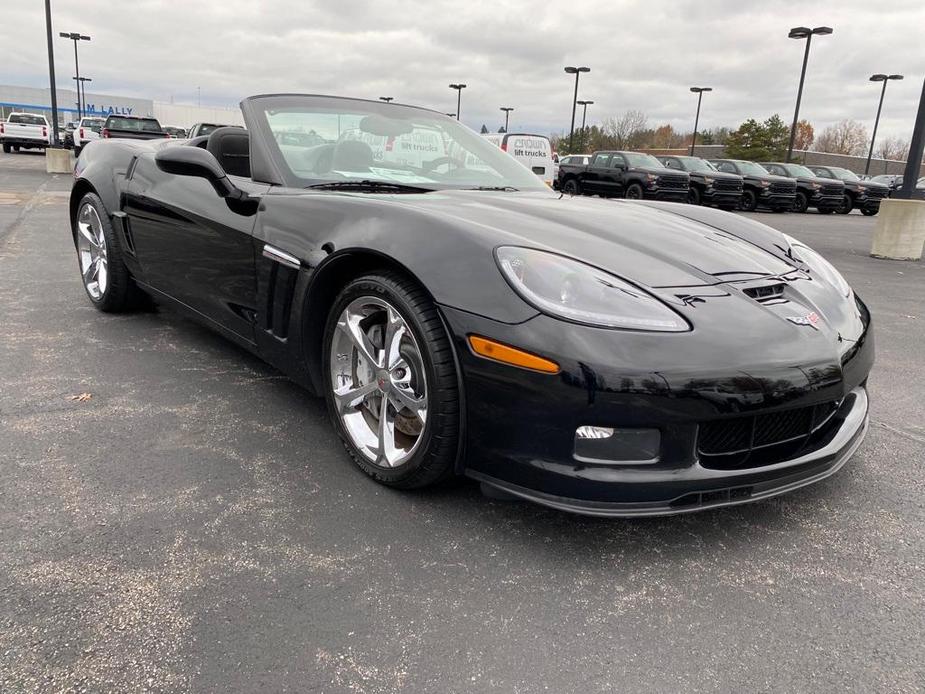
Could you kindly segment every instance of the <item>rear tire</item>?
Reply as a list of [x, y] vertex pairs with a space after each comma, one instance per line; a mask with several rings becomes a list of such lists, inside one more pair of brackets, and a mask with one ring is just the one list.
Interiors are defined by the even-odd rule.
[[5, 142], [2, 146], [2, 148], [3, 152], [7, 154], [11, 153], [11, 146]]
[[626, 199], [635, 200], [642, 200], [644, 196], [642, 187], [637, 183], [631, 183], [626, 189], [624, 196]]
[[[353, 280], [340, 292], [329, 313], [322, 346], [325, 396], [331, 418], [350, 456], [362, 471], [384, 485], [404, 489], [427, 487], [453, 477], [460, 433], [460, 403], [456, 367], [450, 341], [434, 303], [422, 288], [405, 276], [389, 271], [380, 271]], [[409, 396], [414, 399], [414, 409], [409, 404]]]
[[758, 198], [754, 191], [750, 190], [743, 191], [740, 207], [741, 211], [753, 212], [757, 209], [758, 203]]
[[861, 213], [865, 216], [875, 216], [879, 212], [879, 208], [861, 208]]
[[77, 248], [78, 266], [85, 291], [92, 304], [100, 311], [114, 313], [127, 311], [132, 308], [139, 293], [124, 263], [121, 242], [112, 225], [107, 211], [100, 198], [92, 193], [87, 193], [77, 206], [77, 213], [72, 221], [75, 232], [75, 243]]
[[20, 146], [14, 144], [12, 148], [14, 152], [19, 153], [21, 150]]
[[809, 205], [809, 201], [805, 193], [798, 191], [796, 195], [793, 207], [793, 211], [799, 213], [805, 213], [807, 210]]

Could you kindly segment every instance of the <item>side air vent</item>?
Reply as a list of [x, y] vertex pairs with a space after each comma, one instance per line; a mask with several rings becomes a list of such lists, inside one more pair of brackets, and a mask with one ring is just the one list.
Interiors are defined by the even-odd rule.
[[297, 258], [271, 246], [265, 245], [262, 255], [275, 262], [270, 263], [263, 326], [265, 330], [280, 340], [286, 340], [288, 336], [290, 317], [295, 286], [301, 265]]

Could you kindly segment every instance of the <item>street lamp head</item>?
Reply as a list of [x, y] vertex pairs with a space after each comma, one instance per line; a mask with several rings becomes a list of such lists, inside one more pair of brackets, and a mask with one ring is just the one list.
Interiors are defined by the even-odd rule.
[[819, 35], [829, 35], [833, 33], [833, 29], [831, 27], [821, 26], [820, 27], [816, 27], [812, 29], [812, 34]]
[[450, 117], [454, 118], [458, 115], [455, 113], [450, 113], [448, 112], [444, 114]]
[[807, 37], [812, 34], [812, 30], [808, 27], [795, 27], [790, 29], [788, 37], [794, 39], [802, 39]]
[[393, 97], [388, 97], [380, 96], [379, 99], [385, 102], [390, 102], [395, 98]]
[[467, 85], [462, 83], [454, 83], [449, 85], [449, 88], [457, 90], [462, 90], [460, 89], [466, 88]]
[[892, 74], [888, 76], [889, 81], [890, 80], [900, 80], [904, 79], [904, 76], [900, 74]]
[[694, 93], [697, 93], [708, 92], [712, 91], [712, 87], [690, 87], [690, 91]]
[[510, 111], [516, 110], [512, 107], [500, 107], [500, 110], [507, 112], [512, 112]]
[[59, 37], [65, 38], [76, 41], [81, 40], [87, 41], [92, 40], [90, 36], [83, 35], [78, 32], [59, 32]]
[[581, 67], [568, 66], [564, 68], [565, 73], [572, 74], [590, 72], [590, 67], [581, 66]]
[[878, 73], [870, 76], [869, 81], [878, 82], [887, 80], [888, 76], [885, 74]]

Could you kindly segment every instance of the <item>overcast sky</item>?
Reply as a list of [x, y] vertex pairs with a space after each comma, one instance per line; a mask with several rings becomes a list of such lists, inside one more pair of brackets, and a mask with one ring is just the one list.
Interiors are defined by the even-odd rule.
[[[469, 84], [462, 96], [462, 121], [477, 129], [483, 122], [495, 131], [503, 121], [499, 106], [514, 106], [511, 128], [545, 133], [568, 130], [573, 84], [563, 65], [588, 65], [593, 70], [582, 78], [579, 98], [596, 101], [588, 113], [591, 123], [632, 108], [646, 112], [652, 125], [668, 122], [681, 131], [690, 131], [696, 102], [691, 85], [713, 86], [714, 92], [704, 96], [701, 127], [735, 126], [748, 117], [765, 118], [776, 112], [791, 121], [804, 43], [786, 38], [790, 26], [832, 25], [835, 34], [814, 38], [801, 114], [818, 129], [844, 118], [855, 118], [872, 127], [880, 88], [867, 78], [877, 72], [905, 74], [905, 81], [889, 83], [880, 134], [909, 138], [925, 71], [925, 0], [800, 1], [684, 0], [580, 0], [576, 2], [439, 0], [131, 0], [52, 0], [54, 31], [79, 31], [92, 36], [92, 43], [81, 45], [81, 72], [93, 78], [93, 91], [195, 104], [200, 85], [203, 105], [232, 105], [248, 94], [293, 91], [373, 98], [384, 96], [449, 112], [456, 110], [455, 94], [447, 86], [451, 81]], [[48, 86], [43, 8], [39, 1], [4, 2], [0, 31], [1, 83]], [[55, 38], [58, 85], [66, 87], [73, 70], [72, 43]]]

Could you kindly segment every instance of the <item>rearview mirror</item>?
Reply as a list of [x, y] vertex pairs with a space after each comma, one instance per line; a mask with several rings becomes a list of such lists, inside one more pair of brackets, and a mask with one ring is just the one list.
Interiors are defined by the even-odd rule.
[[155, 156], [155, 162], [159, 169], [169, 174], [204, 178], [210, 183], [220, 197], [227, 198], [240, 198], [246, 195], [233, 184], [216, 158], [208, 151], [199, 147], [179, 145], [160, 149]]

